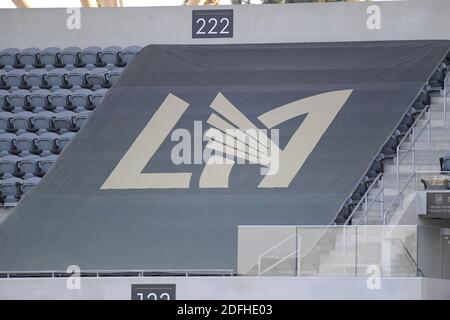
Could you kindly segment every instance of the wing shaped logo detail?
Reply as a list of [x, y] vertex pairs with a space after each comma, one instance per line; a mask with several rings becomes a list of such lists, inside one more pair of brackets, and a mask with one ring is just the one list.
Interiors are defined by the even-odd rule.
[[[213, 155], [207, 159], [200, 177], [199, 188], [228, 188], [231, 169], [241, 160], [262, 165], [263, 176], [257, 188], [287, 188], [296, 175], [351, 94], [353, 90], [340, 90], [320, 94], [294, 101], [271, 110], [258, 116], [258, 119], [266, 128], [259, 128], [253, 123], [219, 91], [210, 106], [213, 111], [206, 122], [212, 127], [204, 133], [208, 141], [206, 147]], [[192, 172], [180, 172], [142, 173], [144, 168], [173, 129], [178, 121], [189, 107], [189, 103], [173, 95], [169, 94], [103, 184], [100, 189], [150, 189], [189, 188]], [[267, 136], [267, 131], [275, 128], [286, 121], [306, 113], [306, 118], [295, 131], [284, 148], [280, 149], [277, 142]]]

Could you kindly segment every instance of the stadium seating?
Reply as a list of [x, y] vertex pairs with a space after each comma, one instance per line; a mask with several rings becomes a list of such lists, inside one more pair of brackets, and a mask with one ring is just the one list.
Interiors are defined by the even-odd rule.
[[[43, 177], [57, 158], [57, 156], [80, 129], [88, 118], [90, 113], [97, 107], [108, 90], [118, 79], [124, 67], [131, 62], [139, 51], [141, 47], [133, 46], [122, 48], [114, 45], [103, 49], [94, 45], [86, 48], [72, 47], [63, 48], [51, 47], [42, 49], [36, 48], [27, 48], [23, 50], [16, 48], [8, 48], [0, 51], [0, 202], [17, 202], [21, 195], [37, 183], [38, 179], [30, 180], [25, 184], [26, 180]], [[448, 71], [447, 65], [443, 64], [437, 68], [427, 85], [404, 117], [396, 131], [383, 148], [380, 154], [369, 169], [366, 177], [356, 188], [351, 197], [343, 207], [335, 223], [343, 223], [350, 215], [354, 207], [363, 196], [367, 189], [368, 183], [383, 172], [384, 161], [395, 156], [398, 143], [412, 126], [418, 114], [430, 104], [430, 89], [442, 87], [445, 75]], [[450, 170], [450, 160], [442, 159], [442, 169]]]
[[40, 181], [56, 160], [58, 156], [74, 137], [86, 121], [93, 110], [97, 107], [108, 90], [118, 79], [122, 71], [134, 58], [141, 47], [134, 46], [123, 48], [114, 45], [103, 49], [96, 46], [91, 46], [84, 49], [76, 47], [60, 48], [55, 47], [43, 48], [28, 48], [21, 50], [17, 48], [8, 48], [0, 51], [0, 204], [13, 205], [27, 192]]
[[124, 48], [116, 46], [112, 46], [102, 49], [96, 46], [91, 46], [84, 49], [77, 47], [70, 47], [62, 49], [55, 47], [51, 47], [41, 50], [38, 48], [29, 48], [22, 50], [15, 48], [8, 48], [0, 51], [0, 69], [4, 68], [8, 70], [12, 68], [17, 69], [23, 69], [27, 70], [33, 68], [46, 68], [46, 69], [67, 67], [67, 69], [80, 68], [85, 68], [90, 69], [104, 67], [111, 68], [118, 67], [122, 68], [132, 61], [141, 48], [137, 46], [131, 46]]

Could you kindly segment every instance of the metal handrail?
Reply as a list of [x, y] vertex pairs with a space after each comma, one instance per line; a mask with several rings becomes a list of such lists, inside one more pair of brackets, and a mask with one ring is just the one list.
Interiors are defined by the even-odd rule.
[[[412, 150], [412, 165], [414, 171], [415, 163], [415, 145], [418, 139], [426, 128], [428, 129], [427, 146], [429, 149], [430, 145], [430, 136], [431, 114], [431, 109], [428, 104], [422, 111], [414, 122], [411, 127], [406, 133], [397, 146], [396, 151], [396, 184], [397, 194], [399, 193], [400, 185], [399, 187], [400, 165], [406, 157], [409, 151]], [[428, 110], [428, 115], [427, 120], [425, 124], [418, 133], [415, 130], [418, 123], [422, 117]], [[402, 145], [411, 134], [412, 136], [412, 142], [406, 150], [400, 150]], [[404, 156], [400, 157], [400, 152], [404, 152]]]
[[263, 257], [274, 250], [278, 248], [285, 243], [291, 239], [297, 236], [297, 233], [295, 233], [279, 243], [260, 254], [258, 258], [258, 262], [257, 267], [258, 265], [258, 275], [262, 274], [261, 273], [261, 261]]
[[[260, 276], [276, 267], [277, 266], [291, 257], [292, 255], [297, 254], [297, 249], [289, 254], [272, 265], [266, 269], [262, 271], [261, 272], [258, 267], [258, 271], [258, 276]], [[259, 267], [259, 265], [257, 266]]]
[[[187, 277], [196, 275], [197, 274], [219, 275], [234, 276], [234, 270], [230, 269], [219, 269], [215, 270], [199, 269], [168, 269], [166, 270], [94, 270], [81, 270], [76, 275], [83, 277], [89, 275], [93, 277], [109, 277], [113, 275], [128, 274], [135, 274], [136, 277], [146, 277], [150, 272], [154, 276], [166, 276], [175, 274], [179, 274]], [[68, 270], [60, 271], [41, 271], [0, 271], [0, 275], [6, 276], [6, 278], [25, 278], [30, 277], [53, 278], [60, 278], [64, 276], [71, 276], [75, 274], [67, 271]]]
[[444, 127], [447, 127], [447, 119], [446, 115], [447, 111], [447, 96], [448, 88], [447, 86], [449, 82], [450, 78], [450, 71], [449, 71], [446, 76], [444, 80]]
[[409, 184], [414, 176], [415, 178], [415, 173], [413, 173], [408, 179], [404, 186], [402, 188], [400, 192], [397, 192], [397, 193], [390, 205], [386, 211], [383, 216], [383, 222], [382, 220], [383, 225], [387, 225], [387, 219], [388, 215], [396, 203], [399, 198], [400, 200], [400, 197], [403, 192]]
[[364, 213], [364, 217], [366, 216], [368, 211], [371, 207], [377, 198], [380, 193], [380, 190], [383, 190], [383, 188], [380, 189], [374, 198], [368, 206], [367, 201], [369, 194], [369, 193], [374, 187], [377, 182], [380, 181], [383, 183], [382, 175], [384, 174], [380, 173], [379, 173], [377, 177], [375, 179], [371, 184], [361, 199], [352, 211], [352, 212], [343, 225], [347, 225], [351, 220], [358, 209], [363, 203], [365, 204]]

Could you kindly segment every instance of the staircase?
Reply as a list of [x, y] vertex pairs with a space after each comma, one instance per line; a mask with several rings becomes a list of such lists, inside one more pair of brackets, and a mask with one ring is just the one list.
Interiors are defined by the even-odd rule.
[[[415, 146], [412, 146], [412, 136], [407, 137], [399, 149], [404, 151], [399, 156], [406, 155], [399, 165], [399, 189], [401, 193], [397, 199], [397, 158], [390, 159], [386, 159], [384, 163], [383, 186], [379, 183], [369, 192], [368, 197], [369, 201], [373, 199], [379, 190], [383, 188], [383, 197], [379, 196], [369, 210], [368, 209], [366, 218], [362, 209], [356, 212], [352, 223], [357, 224], [377, 225], [383, 223], [382, 216], [382, 205], [385, 213], [393, 203], [393, 206], [389, 213], [390, 221], [397, 221], [396, 216], [401, 210], [403, 202], [410, 195], [418, 188], [423, 188], [419, 179], [410, 176], [416, 171], [440, 171], [439, 158], [450, 152], [450, 110], [447, 110], [447, 127], [444, 127], [444, 105], [443, 90], [437, 91], [431, 93], [431, 101], [430, 112], [424, 115], [416, 124], [416, 132], [423, 131], [416, 140]], [[427, 124], [428, 116], [430, 116], [430, 132], [429, 149], [428, 146], [428, 131]], [[450, 106], [450, 97], [447, 97], [447, 106]], [[413, 149], [415, 153], [414, 158], [414, 165], [412, 158]], [[411, 146], [411, 150], [407, 151]]]
[[[417, 266], [417, 235], [415, 227], [407, 226], [394, 227], [376, 226], [323, 226], [320, 239], [311, 248], [307, 245], [300, 245], [300, 251], [296, 251], [294, 244], [297, 240], [291, 236], [292, 242], [283, 242], [284, 248], [283, 252], [272, 250], [260, 260], [260, 265], [256, 265], [245, 275], [262, 276], [340, 277], [351, 277], [358, 276], [365, 277], [375, 271], [371, 268], [378, 268], [381, 276], [415, 277], [418, 273]], [[297, 235], [300, 239], [299, 244], [303, 242], [302, 237], [310, 238], [311, 234], [307, 227], [299, 227]], [[297, 254], [301, 255], [300, 261], [297, 260]], [[274, 249], [280, 249], [282, 246], [275, 246]], [[285, 255], [293, 250], [292, 254]]]

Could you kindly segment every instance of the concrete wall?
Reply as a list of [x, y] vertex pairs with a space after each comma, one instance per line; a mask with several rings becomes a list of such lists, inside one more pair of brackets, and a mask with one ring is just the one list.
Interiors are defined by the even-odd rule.
[[81, 290], [68, 290], [66, 284], [66, 279], [0, 279], [0, 299], [120, 299], [129, 300], [131, 296], [131, 284], [176, 284], [176, 293], [177, 299], [207, 300], [216, 299], [263, 299], [362, 299], [450, 299], [450, 281], [424, 278], [381, 278], [380, 283], [380, 288], [370, 290], [367, 286], [367, 278], [304, 278], [286, 277], [282, 278], [266, 277], [150, 277], [146, 278], [81, 278]]
[[[382, 278], [380, 284], [380, 289], [367, 289], [367, 278], [304, 278], [286, 277], [282, 278], [262, 277], [150, 277], [145, 278], [82, 278], [81, 290], [69, 290], [66, 286], [66, 279], [0, 279], [0, 299], [131, 299], [131, 284], [176, 284], [176, 293], [177, 299], [207, 300], [214, 299], [276, 299], [401, 299], [423, 299], [423, 278]], [[450, 282], [440, 281], [438, 291], [434, 290], [434, 285], [428, 285], [426, 289], [427, 295], [436, 298], [448, 298], [450, 294]]]
[[191, 7], [170, 7], [81, 9], [81, 29], [69, 30], [65, 24], [69, 16], [64, 9], [0, 9], [0, 49], [8, 47], [17, 47], [22, 48], [34, 46], [40, 47], [57, 46], [61, 47], [98, 45], [102, 47], [112, 45], [145, 45], [154, 43], [165, 44], [218, 43], [308, 42], [345, 41], [428, 39], [450, 39], [450, 0], [412, 0], [401, 2], [377, 2], [381, 10], [381, 30], [369, 30], [366, 23], [369, 16], [367, 9], [372, 3], [340, 3], [234, 6], [234, 39], [191, 39]]

